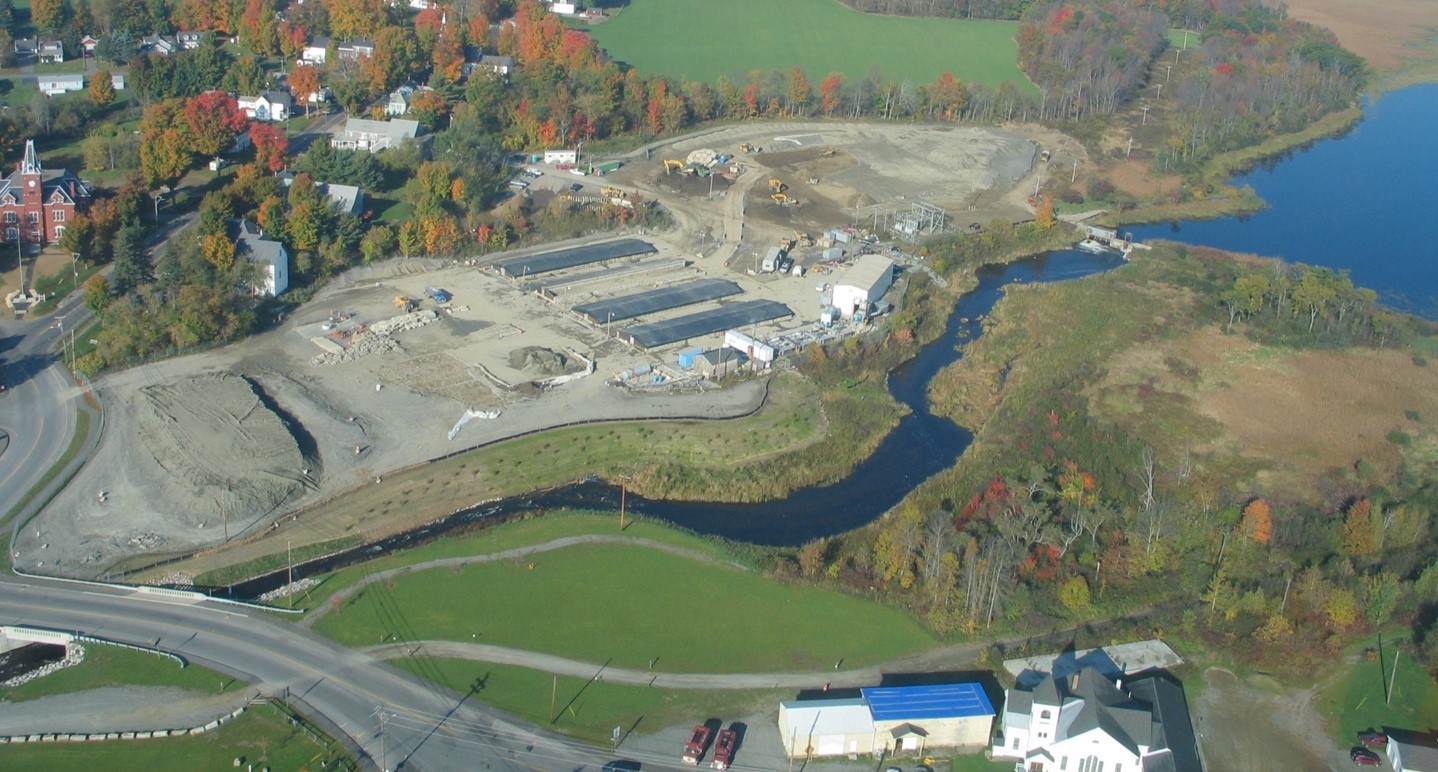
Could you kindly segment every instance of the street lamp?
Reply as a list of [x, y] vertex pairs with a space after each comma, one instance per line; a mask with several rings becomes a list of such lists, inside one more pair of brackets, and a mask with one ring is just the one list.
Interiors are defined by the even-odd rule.
[[80, 256], [78, 252], [71, 252], [72, 264], [72, 271], [73, 281], [72, 288], [77, 290], [78, 284], [78, 276], [77, 261]]
[[606, 322], [606, 337], [612, 337], [611, 332], [611, 328], [610, 326], [612, 322], [613, 312], [609, 310]]

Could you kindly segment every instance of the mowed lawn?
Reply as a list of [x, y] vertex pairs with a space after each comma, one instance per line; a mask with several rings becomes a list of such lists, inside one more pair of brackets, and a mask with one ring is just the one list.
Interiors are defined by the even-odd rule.
[[830, 591], [782, 583], [735, 567], [707, 563], [637, 545], [589, 544], [538, 554], [526, 559], [422, 571], [367, 586], [346, 598], [338, 614], [325, 615], [315, 628], [350, 646], [368, 646], [392, 634], [398, 640], [442, 639], [486, 643], [641, 670], [724, 673], [829, 670], [841, 659], [848, 667], [883, 662], [934, 644], [933, 638], [914, 621], [893, 608]]
[[[1381, 658], [1364, 656], [1360, 662], [1349, 667], [1345, 676], [1324, 695], [1324, 710], [1332, 722], [1336, 740], [1344, 747], [1356, 746], [1358, 733], [1369, 730], [1382, 730], [1386, 727], [1421, 732], [1430, 731], [1438, 726], [1438, 685], [1422, 666], [1407, 654], [1399, 655], [1396, 645], [1405, 642], [1385, 637]], [[1393, 691], [1391, 702], [1385, 699], [1387, 683], [1392, 683]], [[1396, 659], [1398, 671], [1395, 679], [1393, 671]]]
[[946, 71], [958, 79], [996, 87], [1008, 80], [1025, 92], [1033, 87], [1016, 66], [1016, 22], [978, 21], [894, 17], [860, 14], [832, 0], [705, 0], [696, 3], [668, 0], [632, 0], [626, 10], [589, 31], [613, 58], [645, 72], [712, 82], [723, 76], [743, 84], [751, 71], [788, 71], [796, 64], [802, 67], [815, 90], [830, 71], [861, 79], [876, 69], [887, 82], [908, 79], [920, 84], [931, 83]]

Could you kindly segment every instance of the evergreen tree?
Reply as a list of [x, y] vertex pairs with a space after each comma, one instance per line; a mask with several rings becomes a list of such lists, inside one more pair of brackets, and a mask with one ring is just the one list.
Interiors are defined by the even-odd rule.
[[121, 229], [114, 238], [113, 268], [111, 278], [112, 294], [118, 297], [127, 294], [136, 288], [151, 281], [153, 276], [150, 258], [144, 247], [143, 240], [143, 233], [138, 227], [130, 226]]

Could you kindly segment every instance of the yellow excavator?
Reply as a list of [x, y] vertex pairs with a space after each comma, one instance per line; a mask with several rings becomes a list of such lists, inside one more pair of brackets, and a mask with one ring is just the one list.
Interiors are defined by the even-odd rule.
[[404, 313], [409, 313], [414, 311], [419, 305], [419, 301], [402, 295], [398, 295], [393, 298], [393, 304]]
[[668, 159], [663, 161], [664, 167], [666, 174], [671, 174], [675, 171], [682, 171], [684, 168], [684, 162], [674, 159]]
[[797, 205], [798, 200], [783, 193], [775, 193], [771, 195], [771, 200], [775, 203], [785, 206], [792, 206]]
[[774, 193], [781, 193], [788, 187], [783, 181], [778, 178], [769, 178], [768, 184]]

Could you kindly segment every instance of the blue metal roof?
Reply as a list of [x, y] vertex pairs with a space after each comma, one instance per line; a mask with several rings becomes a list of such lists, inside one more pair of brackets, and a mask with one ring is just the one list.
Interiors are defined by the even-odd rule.
[[862, 688], [861, 693], [868, 702], [874, 721], [927, 719], [961, 717], [994, 716], [996, 711], [979, 683], [960, 683], [919, 686]]

